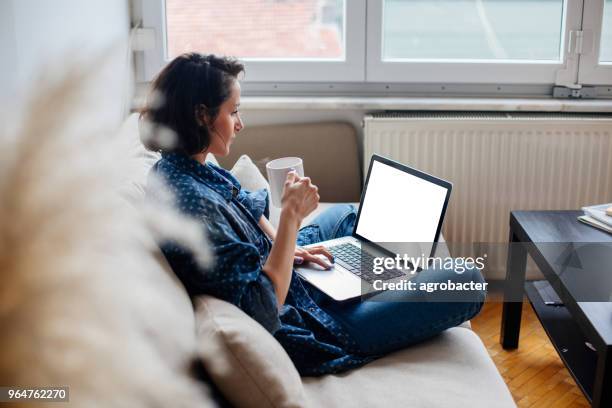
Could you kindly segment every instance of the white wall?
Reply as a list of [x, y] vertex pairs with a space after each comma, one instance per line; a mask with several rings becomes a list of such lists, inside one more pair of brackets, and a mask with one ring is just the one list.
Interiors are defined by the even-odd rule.
[[1, 57], [0, 70], [0, 93], [5, 93], [15, 81], [16, 71], [14, 68], [14, 62], [17, 58], [16, 49], [16, 44], [13, 20], [13, 6], [12, 1], [0, 1], [0, 53]]
[[1, 0], [0, 5], [0, 97], [0, 105], [5, 106], [23, 98], [40, 87], [42, 77], [46, 81], [56, 76], [65, 74], [72, 68], [82, 66], [90, 70], [97, 85], [95, 89], [100, 101], [108, 101], [100, 115], [113, 123], [120, 119], [126, 107], [126, 100], [131, 94], [127, 47], [129, 28], [128, 0]]

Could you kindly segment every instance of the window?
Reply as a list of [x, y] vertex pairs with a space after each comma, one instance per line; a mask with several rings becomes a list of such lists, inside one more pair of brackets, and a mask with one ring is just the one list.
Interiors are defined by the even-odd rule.
[[154, 27], [157, 33], [155, 50], [145, 53], [145, 78], [149, 79], [172, 57], [187, 50], [236, 56], [245, 62], [247, 69], [246, 81], [273, 82], [303, 81], [307, 82], [320, 81], [361, 81], [365, 80], [363, 39], [365, 35], [365, 0], [235, 0], [231, 2], [218, 2], [206, 0], [148, 0], [143, 3], [143, 27]]
[[519, 8], [516, 0], [481, 1], [463, 0], [444, 0], [440, 1], [424, 0], [403, 1], [399, 0], [383, 0], [382, 34], [382, 61], [393, 61], [430, 60], [437, 61], [460, 60], [480, 60], [484, 61], [501, 60], [515, 61], [524, 60], [560, 62], [561, 56], [563, 9], [563, 0], [522, 2]]
[[483, 92], [527, 86], [550, 93], [553, 85], [576, 88], [582, 85], [612, 84], [612, 0], [235, 0], [231, 2], [217, 2], [210, 0], [142, 0], [143, 27], [155, 28], [156, 48], [144, 52], [144, 76], [147, 81], [171, 58], [186, 51], [232, 55], [244, 61], [247, 67], [246, 90], [309, 89], [313, 92], [357, 90], [361, 93], [412, 89], [417, 85], [422, 92], [435, 85], [439, 89], [478, 89]]
[[373, 81], [384, 81], [393, 83], [478, 84], [540, 84], [573, 83], [572, 73], [577, 69], [578, 58], [567, 58], [565, 45], [571, 31], [580, 29], [581, 11], [577, 0], [534, 0], [530, 1], [496, 0], [369, 0], [368, 5], [368, 42], [367, 79]]
[[220, 2], [213, 0], [196, 1], [184, 0], [166, 0], [167, 54], [168, 60], [184, 52], [197, 51], [208, 53], [233, 55], [243, 59], [267, 59], [276, 60], [309, 59], [328, 61], [343, 60], [345, 51], [344, 35], [345, 5], [343, 0], [304, 1], [275, 1], [235, 0], [231, 2]]

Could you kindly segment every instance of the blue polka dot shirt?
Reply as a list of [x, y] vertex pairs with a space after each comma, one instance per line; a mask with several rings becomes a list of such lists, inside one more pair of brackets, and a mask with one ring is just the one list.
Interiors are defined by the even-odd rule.
[[285, 303], [279, 311], [272, 283], [262, 269], [273, 244], [257, 223], [263, 214], [268, 216], [269, 206], [268, 195], [265, 189], [252, 192], [242, 189], [237, 179], [224, 169], [209, 163], [204, 165], [184, 155], [172, 153], [163, 155], [161, 160], [155, 164], [152, 171], [162, 177], [176, 196], [176, 204], [181, 212], [200, 220], [214, 254], [214, 267], [209, 270], [202, 270], [188, 252], [176, 244], [168, 243], [161, 246], [163, 253], [191, 296], [209, 294], [232, 303], [240, 308], [274, 335], [287, 352], [301, 375], [318, 375], [340, 372], [366, 363], [372, 358], [356, 355], [357, 346], [340, 324], [318, 306], [312, 299], [298, 275], [293, 271], [289, 290]]

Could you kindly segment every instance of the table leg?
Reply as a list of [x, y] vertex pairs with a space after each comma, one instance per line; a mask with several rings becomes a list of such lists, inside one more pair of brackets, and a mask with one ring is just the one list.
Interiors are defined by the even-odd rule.
[[598, 359], [596, 369], [595, 379], [593, 387], [593, 396], [592, 407], [608, 407], [612, 406], [612, 348], [608, 347], [598, 353]]
[[508, 252], [504, 299], [501, 327], [500, 341], [504, 349], [514, 349], [518, 347], [522, 309], [522, 297], [524, 292], [525, 276], [527, 258], [527, 251], [524, 245], [521, 245], [519, 239], [514, 233], [511, 226], [509, 239], [510, 243]]

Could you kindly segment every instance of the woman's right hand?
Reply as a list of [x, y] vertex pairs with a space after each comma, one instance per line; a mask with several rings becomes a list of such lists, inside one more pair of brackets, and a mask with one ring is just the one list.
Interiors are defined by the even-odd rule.
[[295, 253], [298, 229], [304, 218], [316, 209], [320, 198], [318, 192], [318, 188], [312, 184], [309, 177], [299, 177], [295, 171], [290, 171], [286, 178], [281, 199], [281, 214], [275, 240], [272, 245], [269, 255], [263, 267], [264, 271], [271, 280], [274, 287], [279, 309], [285, 302], [291, 280]]
[[299, 177], [295, 171], [290, 171], [287, 175], [281, 200], [281, 207], [283, 212], [288, 212], [296, 217], [300, 222], [312, 212], [316, 209], [320, 199], [317, 186], [312, 184], [309, 177]]

